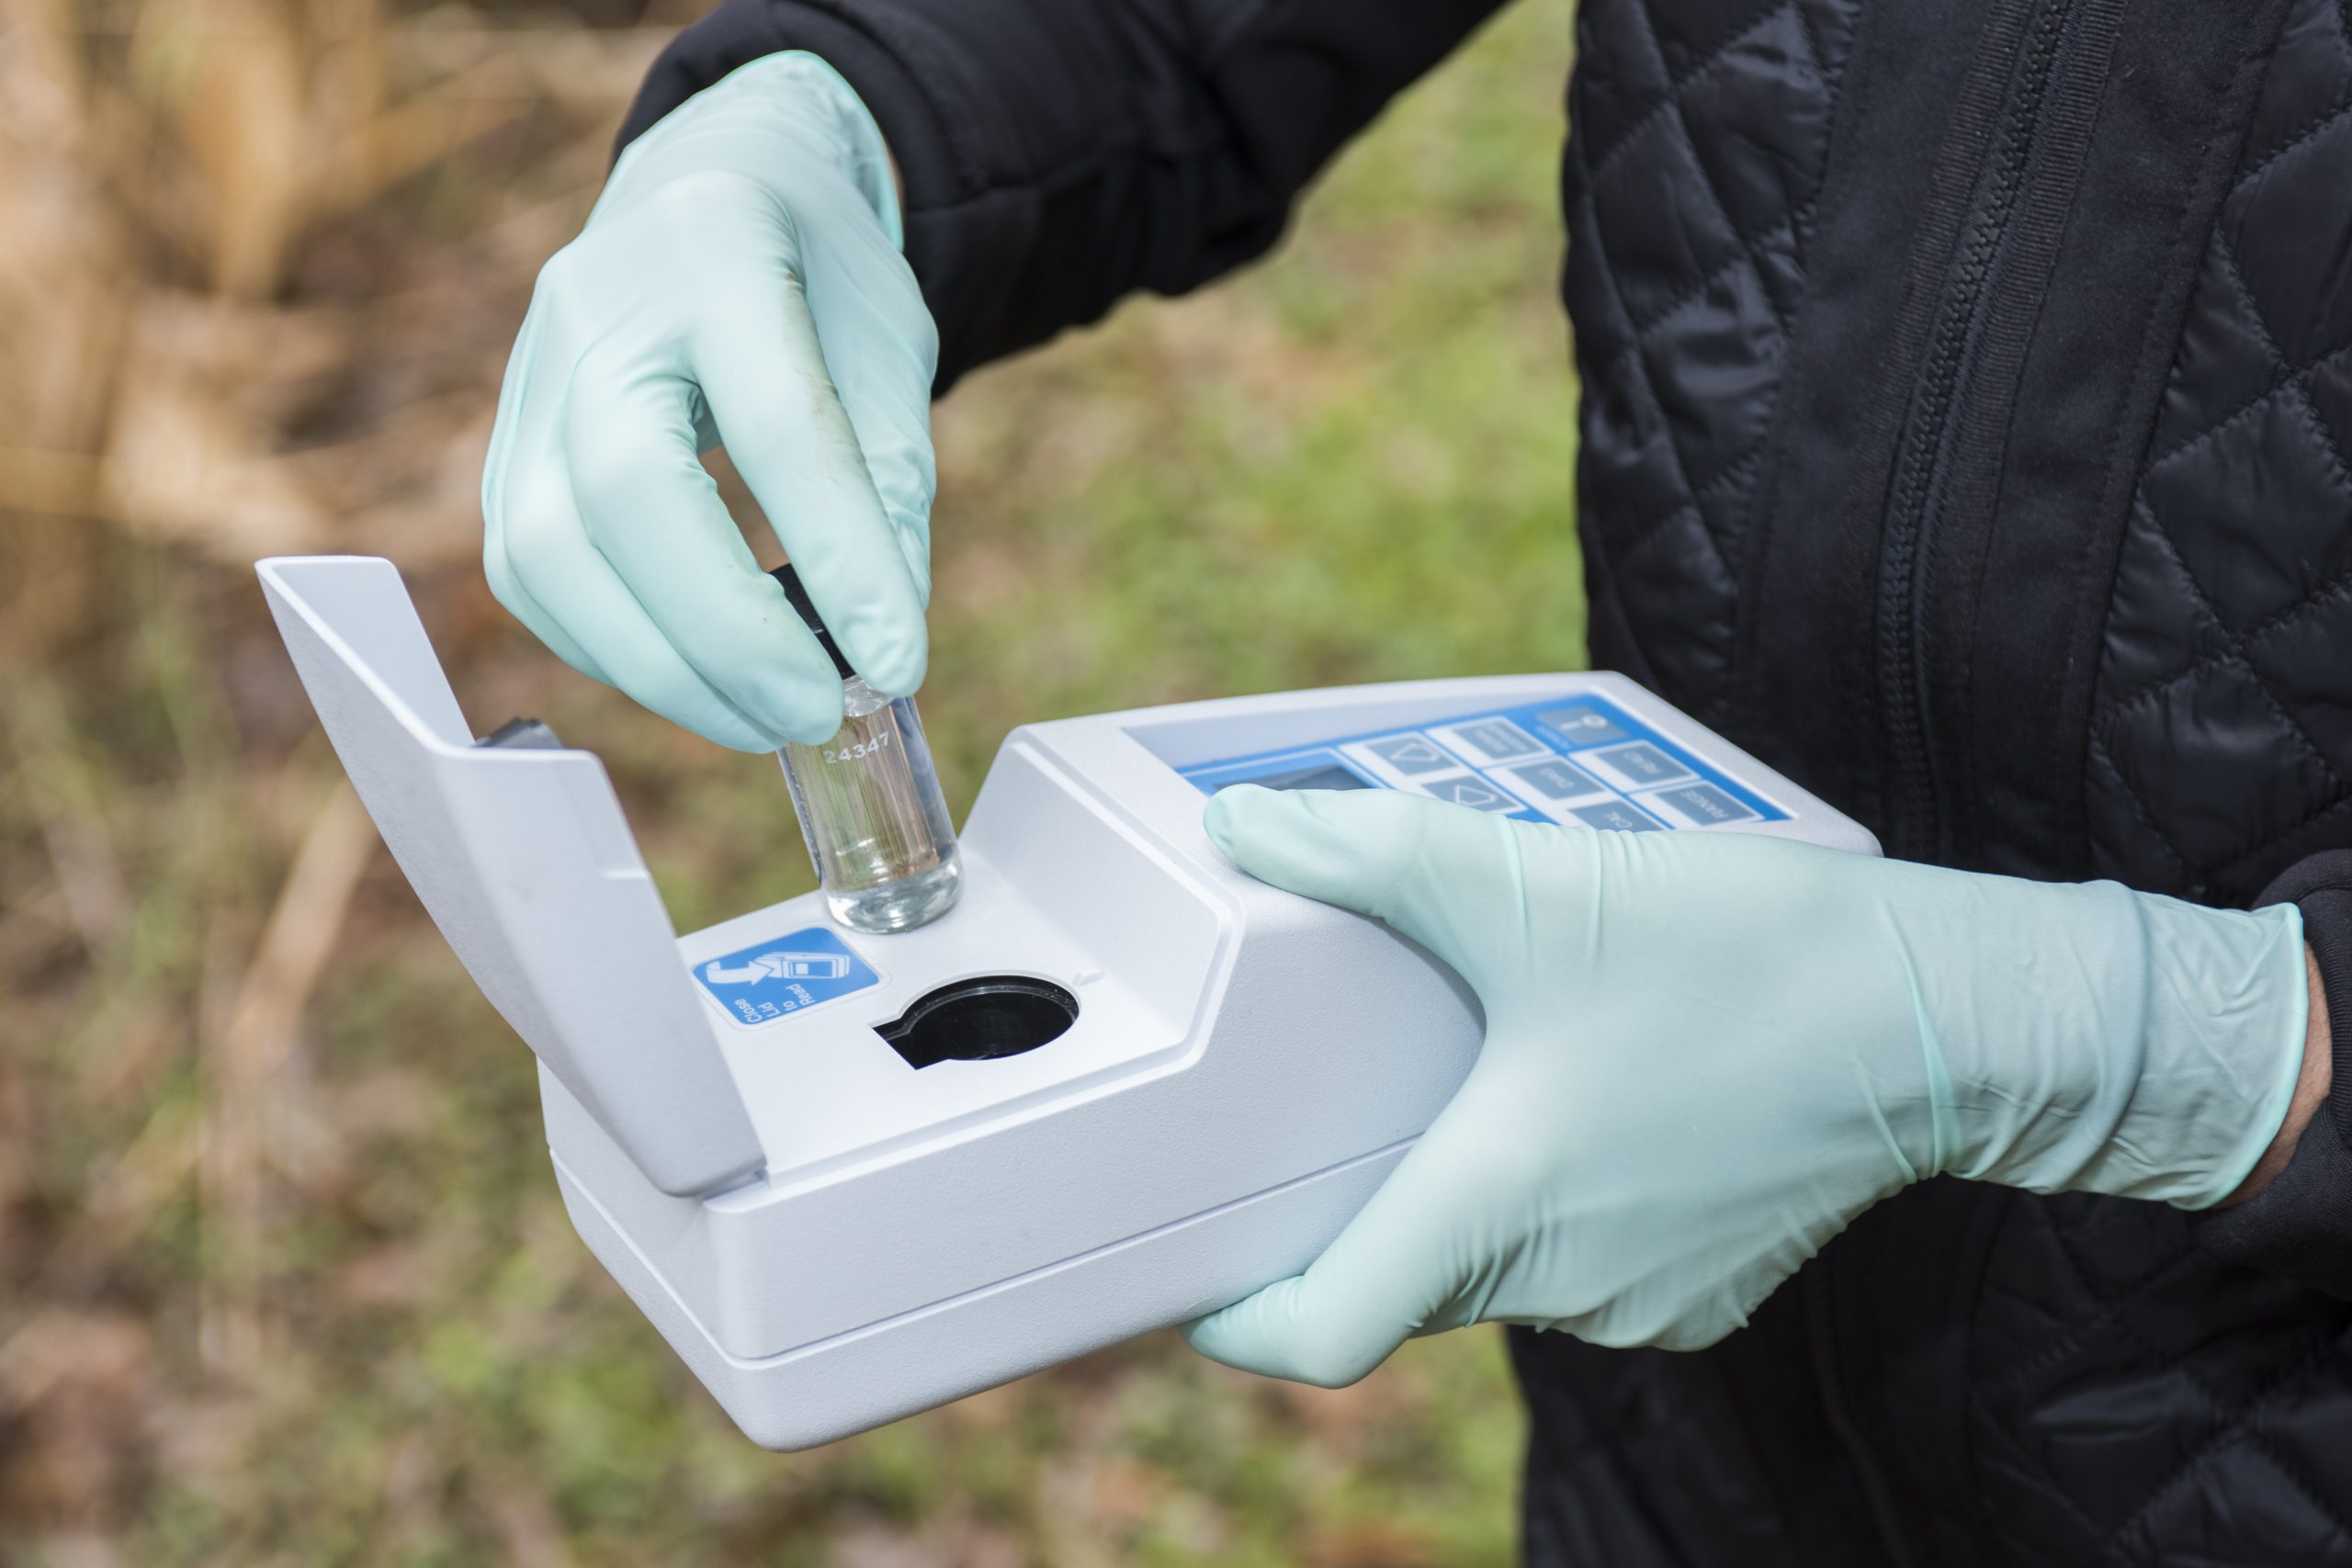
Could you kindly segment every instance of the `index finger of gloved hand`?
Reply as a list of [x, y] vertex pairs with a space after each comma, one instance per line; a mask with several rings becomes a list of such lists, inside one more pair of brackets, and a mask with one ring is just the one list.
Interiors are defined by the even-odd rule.
[[495, 533], [485, 533], [484, 574], [494, 598], [558, 657], [577, 671], [605, 685], [616, 684], [603, 668], [526, 589], [506, 558], [503, 539]]
[[1526, 888], [1513, 823], [1489, 813], [1392, 790], [1276, 791], [1245, 784], [1222, 790], [1208, 803], [1204, 823], [1211, 837], [1243, 870], [1273, 886], [1378, 918], [1429, 949], [1480, 989], [1496, 964], [1515, 955], [1526, 938]]
[[1239, 1302], [1182, 1326], [1193, 1349], [1228, 1366], [1324, 1387], [1340, 1387], [1362, 1379], [1439, 1314], [1460, 1292], [1462, 1273], [1453, 1209], [1429, 1178], [1431, 1165], [1417, 1146], [1318, 1258], [1303, 1274], [1272, 1283]]
[[670, 646], [707, 685], [773, 736], [815, 743], [837, 731], [842, 713], [842, 683], [830, 660], [773, 579], [760, 570], [695, 454], [687, 382], [636, 361], [623, 349], [600, 345], [582, 357], [571, 378], [566, 412], [567, 468], [586, 533]]
[[928, 657], [923, 602], [833, 381], [801, 286], [788, 272], [749, 296], [744, 319], [714, 324], [696, 337], [694, 366], [721, 441], [775, 530], [819, 614], [854, 669], [879, 691], [892, 695], [910, 694], [922, 682]]
[[484, 569], [495, 595], [560, 657], [591, 677], [616, 687], [649, 708], [719, 744], [749, 751], [772, 750], [778, 743], [715, 693], [666, 643], [609, 564], [588, 540], [575, 504], [560, 446], [563, 375], [540, 356], [542, 310], [536, 299], [510, 364], [483, 479]]
[[[500, 545], [513, 580], [558, 632], [548, 643], [569, 661], [679, 725], [730, 748], [752, 752], [775, 750], [780, 742], [729, 705], [692, 670], [655, 628], [638, 602], [587, 537], [571, 507], [557, 464], [556, 470], [512, 479]], [[582, 655], [573, 660], [566, 644]]]

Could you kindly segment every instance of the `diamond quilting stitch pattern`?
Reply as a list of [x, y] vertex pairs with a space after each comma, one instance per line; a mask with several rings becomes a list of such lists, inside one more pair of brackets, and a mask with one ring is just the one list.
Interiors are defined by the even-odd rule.
[[[2227, 344], [2250, 372], [2256, 353], [2267, 371], [2260, 389], [2188, 432], [2172, 429], [2143, 468], [2125, 539], [2121, 578], [2139, 596], [2120, 600], [2103, 649], [2090, 739], [2098, 767], [2087, 789], [2099, 870], [2130, 873], [2136, 844], [2177, 869], [2177, 886], [2196, 896], [2242, 897], [2352, 809], [2352, 729], [2330, 717], [2344, 705], [2340, 674], [2302, 655], [2334, 626], [2352, 634], [2352, 547], [2335, 546], [2335, 558], [2279, 543], [2295, 574], [2269, 604], [2246, 600], [2267, 580], [2238, 574], [2221, 583], [2178, 542], [2181, 519], [2166, 512], [2167, 494], [2197, 495], [2199, 528], [2246, 537], [2280, 521], [2255, 512], [2278, 499], [2221, 479], [2181, 485], [2182, 466], [2227, 464], [2226, 442], [2256, 450], [2251, 428], [2302, 478], [2306, 527], [2321, 530], [2340, 506], [2352, 520], [2352, 461], [2314, 387], [2352, 348], [2352, 329], [2310, 342], [2310, 323], [2342, 321], [2344, 277], [2289, 267], [2258, 287], [2243, 265], [2250, 224], [2263, 246], [2311, 245], [2314, 235], [2275, 231], [2301, 204], [2289, 192], [2352, 159], [2352, 6], [2340, 0], [2301, 0], [2285, 30], [2299, 53], [2290, 71], [2275, 64], [2265, 93], [2294, 97], [2267, 117], [2292, 129], [2246, 150], [2211, 237], [2210, 259], [2192, 298], [2166, 402], [2176, 405], [2190, 343]], [[2270, 733], [2307, 782], [2272, 781], [2294, 798], [2287, 810], [2277, 790], [2226, 840], [2173, 820], [2157, 785], [2160, 769], [2197, 763], [2174, 753], [2199, 740], [2175, 719], [2184, 701], [2208, 712], [2233, 699], [2213, 683], [2251, 682], [2269, 716]], [[2168, 647], [2179, 654], [2169, 670], [2149, 657]], [[2233, 730], [2225, 743], [2244, 747], [2249, 735]], [[2170, 599], [2150, 597], [2168, 579]], [[2247, 511], [2226, 515], [2232, 496]]]

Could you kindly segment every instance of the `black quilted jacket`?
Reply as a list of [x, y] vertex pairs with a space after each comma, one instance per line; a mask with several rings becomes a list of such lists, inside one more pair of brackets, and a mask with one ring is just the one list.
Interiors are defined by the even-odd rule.
[[[2036, 877], [2103, 877], [2215, 903], [2301, 900], [2338, 1020], [2352, 1019], [2352, 0], [1584, 0], [1566, 164], [1566, 294], [1584, 390], [1579, 490], [1596, 663], [1629, 671], [1877, 829], [1892, 854]], [[1931, 1182], [1869, 1213], [1724, 1345], [1695, 1356], [1600, 1351], [1555, 1335], [1513, 1340], [1535, 1422], [1527, 1487], [1527, 1554], [1538, 1564], [2352, 1564], [2352, 1078], [2258, 1201], [2201, 1225], [2163, 1206]], [[1190, 288], [1271, 245], [1299, 187], [1392, 94], [1448, 52], [1496, 0], [727, 0], [656, 64], [624, 138], [748, 58], [800, 46], [834, 62], [875, 109], [905, 174], [910, 254], [944, 334], [944, 378], [1099, 315], [1128, 290]]]

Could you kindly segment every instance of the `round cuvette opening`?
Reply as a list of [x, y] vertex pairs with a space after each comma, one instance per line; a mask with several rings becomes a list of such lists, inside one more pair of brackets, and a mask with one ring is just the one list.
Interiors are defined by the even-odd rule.
[[1000, 1059], [1035, 1050], [1066, 1033], [1079, 1016], [1079, 1001], [1066, 987], [1036, 976], [993, 975], [961, 980], [936, 988], [917, 998], [897, 1019], [876, 1030], [910, 1065], [919, 1069], [942, 1062]]

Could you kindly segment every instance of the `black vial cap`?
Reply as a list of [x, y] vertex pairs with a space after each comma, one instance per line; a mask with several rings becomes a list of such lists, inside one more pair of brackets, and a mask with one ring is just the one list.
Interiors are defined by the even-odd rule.
[[792, 607], [817, 638], [840, 675], [845, 682], [856, 673], [819, 615], [804, 586], [788, 562], [774, 570], [771, 574], [782, 586]]

